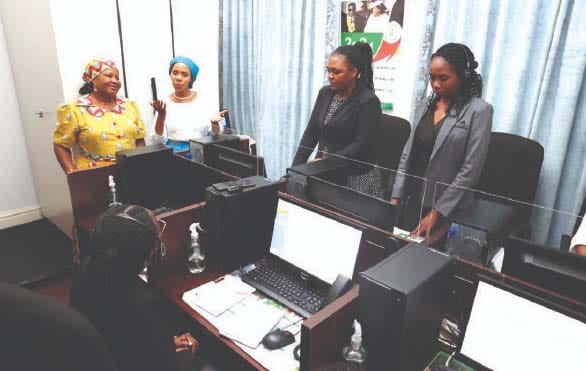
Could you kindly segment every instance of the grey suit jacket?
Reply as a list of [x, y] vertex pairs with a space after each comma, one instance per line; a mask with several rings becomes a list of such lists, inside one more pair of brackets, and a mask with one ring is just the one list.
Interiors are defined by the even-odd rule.
[[[473, 200], [473, 194], [462, 189], [475, 187], [480, 176], [486, 157], [491, 135], [493, 111], [493, 106], [481, 99], [473, 97], [468, 103], [457, 112], [456, 108], [451, 109], [440, 129], [425, 173], [427, 184], [423, 205], [437, 209], [442, 215], [448, 217], [452, 211], [469, 205]], [[403, 198], [408, 176], [403, 175], [412, 173], [412, 167], [410, 163], [412, 145], [415, 130], [411, 130], [411, 134], [402, 154], [397, 176], [394, 182], [392, 197]], [[418, 126], [427, 108], [427, 102], [423, 102], [421, 106], [416, 110], [415, 121]]]

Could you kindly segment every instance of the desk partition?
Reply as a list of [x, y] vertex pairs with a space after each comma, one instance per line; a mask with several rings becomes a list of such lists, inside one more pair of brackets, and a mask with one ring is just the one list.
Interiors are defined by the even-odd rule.
[[[292, 166], [287, 169], [287, 192], [315, 204], [377, 228], [381, 229], [401, 238], [407, 238], [417, 225], [417, 221], [421, 218], [424, 195], [429, 192], [428, 185], [425, 179], [391, 169], [331, 153], [320, 152], [321, 157], [300, 165]], [[399, 183], [410, 189], [417, 190], [411, 196], [406, 192], [400, 195], [398, 199], [391, 201], [394, 191], [398, 190], [400, 186], [393, 187]], [[310, 152], [308, 148], [299, 149]]]
[[[434, 187], [438, 199], [446, 193], [464, 195], [469, 202], [455, 209], [449, 216], [444, 237], [436, 247], [448, 253], [518, 278], [553, 292], [586, 302], [586, 256], [580, 256], [571, 249], [571, 240], [577, 225], [582, 222], [582, 217], [571, 213], [551, 209], [537, 205], [525, 203], [503, 197], [474, 190], [438, 183]], [[441, 208], [442, 203], [438, 201], [436, 205]]]

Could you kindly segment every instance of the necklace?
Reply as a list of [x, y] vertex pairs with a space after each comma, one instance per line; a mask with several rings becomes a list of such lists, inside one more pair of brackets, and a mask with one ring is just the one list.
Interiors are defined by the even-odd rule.
[[178, 97], [175, 93], [174, 91], [173, 93], [173, 97], [178, 100], [187, 100], [191, 98], [192, 98], [193, 94], [193, 93], [191, 90], [189, 96], [185, 97]]
[[112, 107], [114, 106], [116, 102], [115, 99], [109, 102], [104, 102], [98, 99], [92, 94], [91, 96], [90, 94], [91, 99], [95, 105], [100, 107], [108, 109], [108, 107]]

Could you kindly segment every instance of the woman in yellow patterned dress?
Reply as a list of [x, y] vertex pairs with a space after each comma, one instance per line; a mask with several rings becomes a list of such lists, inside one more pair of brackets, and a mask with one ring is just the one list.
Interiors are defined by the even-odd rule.
[[115, 162], [115, 155], [117, 151], [144, 145], [145, 129], [137, 106], [135, 102], [116, 96], [121, 86], [118, 69], [113, 61], [104, 59], [94, 59], [87, 64], [84, 71], [83, 78], [85, 83], [79, 91], [80, 97], [72, 102], [61, 105], [57, 111], [57, 126], [54, 133], [54, 151], [57, 159], [65, 173], [73, 171], [108, 165]]

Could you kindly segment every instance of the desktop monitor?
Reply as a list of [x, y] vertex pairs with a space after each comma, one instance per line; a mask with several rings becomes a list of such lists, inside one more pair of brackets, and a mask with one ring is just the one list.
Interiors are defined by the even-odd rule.
[[339, 274], [352, 279], [362, 235], [362, 230], [327, 217], [279, 198], [271, 240], [270, 253], [329, 284], [333, 284]]
[[576, 370], [584, 368], [584, 349], [586, 349], [586, 315], [551, 302], [516, 287], [492, 280], [481, 276], [478, 284], [469, 318], [460, 350], [464, 362], [476, 369], [489, 369], [502, 371], [517, 370]]
[[125, 203], [142, 205], [152, 210], [156, 213], [162, 213], [188, 205], [204, 201], [204, 193], [206, 188], [212, 184], [229, 180], [229, 176], [216, 169], [190, 160], [172, 153], [172, 149], [161, 144], [157, 144], [117, 152], [117, 165], [120, 182], [116, 185], [121, 195], [121, 201]]
[[549, 247], [538, 243], [513, 236], [510, 236], [506, 244], [502, 273], [510, 275], [535, 285], [581, 301], [586, 301], [586, 257], [560, 250], [559, 248]]
[[341, 213], [367, 224], [392, 232], [396, 222], [397, 208], [387, 201], [326, 180], [315, 177], [308, 177], [306, 194], [309, 201], [324, 207]]
[[117, 184], [117, 189], [120, 194], [120, 200], [125, 203], [130, 204], [137, 204], [151, 209], [155, 209], [168, 200], [168, 194], [169, 180], [171, 177], [171, 170], [169, 166], [169, 159], [173, 156], [172, 149], [162, 144], [154, 144], [120, 151], [116, 152], [116, 165], [119, 170], [119, 184]]
[[266, 172], [263, 157], [254, 155], [235, 149], [220, 145], [212, 145], [209, 149], [205, 162], [207, 165], [225, 172], [240, 178], [244, 178], [258, 175], [266, 177]]

